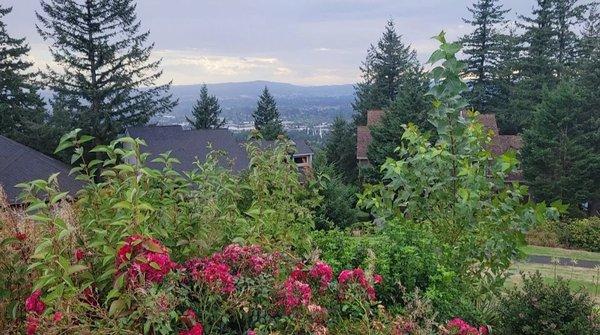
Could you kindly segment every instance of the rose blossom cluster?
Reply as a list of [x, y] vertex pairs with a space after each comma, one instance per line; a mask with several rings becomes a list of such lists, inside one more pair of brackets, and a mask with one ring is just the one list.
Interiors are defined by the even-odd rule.
[[196, 313], [191, 309], [187, 309], [181, 317], [181, 319], [186, 326], [188, 330], [180, 331], [178, 335], [203, 335], [204, 331], [202, 324], [197, 321]]
[[26, 328], [27, 335], [31, 335], [35, 334], [39, 325], [40, 320], [40, 316], [46, 308], [45, 304], [40, 298], [42, 294], [41, 290], [38, 289], [31, 294], [25, 301], [25, 308], [28, 313], [27, 319]]
[[481, 326], [478, 328], [472, 326], [465, 321], [459, 318], [455, 318], [450, 320], [446, 325], [447, 332], [444, 334], [453, 335], [488, 335], [488, 330], [486, 326]]
[[[28, 314], [27, 318], [26, 327], [26, 331], [27, 335], [35, 335], [39, 326], [41, 317], [44, 312], [46, 308], [45, 303], [40, 299], [42, 294], [41, 290], [37, 289], [25, 300], [25, 309]], [[53, 315], [52, 319], [54, 323], [60, 322], [63, 318], [63, 313], [57, 310]]]
[[[366, 293], [368, 298], [373, 301], [376, 300], [376, 294], [375, 290], [373, 286], [367, 279], [363, 270], [358, 268], [351, 270], [345, 270], [341, 271], [338, 277], [338, 282], [340, 286], [340, 293], [344, 293], [347, 289], [349, 285], [354, 284], [358, 284]], [[380, 284], [382, 281], [382, 277], [379, 275], [374, 275], [373, 280], [373, 284]]]
[[228, 294], [235, 291], [235, 279], [240, 276], [245, 275], [258, 275], [267, 271], [273, 274], [277, 274], [277, 254], [270, 254], [263, 252], [259, 246], [241, 246], [237, 244], [232, 244], [227, 246], [220, 252], [215, 253], [207, 258], [190, 260], [185, 263], [184, 267], [194, 281], [198, 281], [207, 285], [214, 291]]
[[312, 291], [311, 283], [315, 284], [322, 293], [329, 285], [333, 278], [333, 270], [329, 265], [322, 261], [318, 261], [309, 269], [305, 268], [304, 264], [300, 263], [296, 267], [290, 274], [283, 284], [280, 294], [280, 303], [284, 308], [286, 313], [289, 314], [295, 309], [300, 306], [309, 307], [310, 314], [315, 316], [315, 318], [321, 317], [326, 313], [326, 309], [311, 303]]
[[152, 238], [134, 235], [127, 238], [123, 246], [117, 251], [116, 262], [117, 273], [119, 273], [126, 267], [126, 275], [127, 281], [130, 286], [134, 287], [138, 284], [138, 280], [142, 277], [148, 282], [155, 283], [159, 283], [176, 265], [170, 258], [168, 251], [160, 242]]

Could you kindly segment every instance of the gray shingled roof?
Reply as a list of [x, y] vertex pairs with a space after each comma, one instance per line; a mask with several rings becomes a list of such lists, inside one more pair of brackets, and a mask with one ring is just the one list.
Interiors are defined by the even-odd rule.
[[[151, 154], [150, 160], [161, 154], [171, 150], [171, 156], [177, 158], [181, 163], [174, 166], [177, 171], [190, 171], [196, 168], [195, 161], [204, 162], [207, 155], [213, 150], [225, 151], [226, 155], [220, 162], [223, 167], [231, 168], [234, 172], [239, 172], [248, 168], [249, 164], [249, 159], [243, 144], [238, 142], [232, 132], [226, 129], [210, 130], [206, 129], [198, 130], [184, 130], [182, 126], [174, 125], [172, 126], [152, 126], [127, 128], [127, 134], [132, 137], [144, 139], [147, 145], [141, 150]], [[296, 141], [296, 155], [313, 155], [313, 150], [303, 141]], [[272, 145], [273, 141], [261, 141], [261, 147], [267, 148]], [[152, 167], [158, 167], [160, 164], [148, 163]], [[210, 142], [212, 149], [206, 147]]]
[[[180, 126], [151, 126], [147, 127], [135, 127], [127, 129], [127, 134], [132, 137], [144, 139], [147, 145], [141, 149], [151, 155], [149, 161], [158, 156], [159, 154], [171, 151], [171, 156], [178, 159], [181, 163], [174, 166], [177, 171], [190, 171], [196, 168], [195, 161], [204, 162], [207, 155], [214, 150], [221, 150], [227, 153], [227, 157], [222, 158], [220, 162], [223, 167], [231, 168], [234, 171], [238, 172], [247, 168], [249, 161], [246, 151], [242, 147], [235, 139], [232, 133], [226, 129], [210, 130], [185, 130]], [[152, 163], [147, 163], [152, 167], [158, 167], [160, 164]], [[212, 149], [208, 149], [208, 144], [212, 144]]]
[[69, 176], [70, 166], [28, 147], [3, 136], [0, 136], [0, 184], [4, 188], [9, 200], [13, 204], [19, 203], [18, 198], [21, 190], [13, 186], [21, 183], [39, 179], [46, 179], [51, 175], [55, 173], [59, 173], [58, 181], [60, 189], [64, 191], [69, 191], [72, 197], [84, 185], [71, 176]]

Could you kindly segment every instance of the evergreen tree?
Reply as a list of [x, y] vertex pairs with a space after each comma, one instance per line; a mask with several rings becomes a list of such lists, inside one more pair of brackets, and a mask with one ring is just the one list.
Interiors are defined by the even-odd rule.
[[516, 86], [518, 85], [519, 74], [516, 70], [520, 62], [519, 58], [521, 49], [519, 45], [520, 38], [513, 29], [506, 34], [500, 35], [498, 45], [499, 50], [497, 56], [498, 61], [494, 69], [492, 77], [492, 85], [493, 89], [489, 97], [487, 110], [491, 113], [495, 113], [497, 117], [499, 129], [502, 134], [517, 134], [521, 129], [521, 125], [522, 121], [518, 114], [514, 112], [512, 101], [515, 95]]
[[525, 31], [521, 38], [521, 45], [523, 53], [516, 69], [519, 75], [510, 104], [512, 114], [509, 118], [513, 120], [515, 131], [520, 133], [525, 129], [532, 118], [533, 108], [541, 102], [543, 88], [553, 89], [558, 82], [556, 75], [557, 67], [555, 53], [556, 49], [556, 31], [554, 27], [554, 0], [536, 0], [537, 5], [533, 10], [531, 17], [519, 16], [523, 22], [518, 23], [519, 27]]
[[44, 144], [40, 139], [40, 133], [44, 124], [46, 116], [43, 101], [38, 94], [38, 88], [35, 83], [35, 75], [31, 70], [32, 64], [25, 59], [30, 49], [23, 38], [12, 38], [8, 33], [3, 18], [12, 11], [11, 7], [4, 7], [0, 5], [0, 134], [29, 146], [45, 151]]
[[523, 54], [522, 60], [517, 68], [519, 75], [518, 83], [515, 89], [515, 93], [511, 100], [512, 107], [517, 130], [522, 131], [531, 119], [532, 107], [538, 105], [542, 98], [542, 93], [545, 88], [552, 90], [563, 79], [569, 80], [572, 76], [579, 52], [579, 38], [575, 32], [588, 5], [581, 5], [579, 0], [537, 0], [537, 5], [534, 9], [532, 17], [521, 16], [522, 22], [519, 26], [525, 30], [522, 38]]
[[376, 46], [371, 46], [361, 68], [362, 76], [362, 82], [356, 85], [355, 101], [353, 105], [355, 112], [354, 120], [357, 125], [364, 125], [366, 122], [366, 111], [372, 109], [384, 109], [390, 106], [404, 86], [405, 77], [407, 73], [414, 73], [420, 66], [416, 56], [416, 52], [402, 42], [401, 36], [397, 33], [393, 21], [389, 20], [387, 24], [383, 35]]
[[341, 117], [335, 119], [327, 138], [324, 147], [325, 160], [327, 164], [333, 166], [337, 172], [343, 175], [343, 179], [345, 183], [352, 183], [356, 181], [357, 175], [356, 150], [356, 128]]
[[470, 92], [468, 97], [473, 108], [482, 113], [486, 113], [490, 112], [489, 107], [491, 96], [497, 90], [494, 79], [496, 69], [501, 59], [502, 36], [500, 32], [499, 28], [507, 22], [504, 16], [510, 11], [504, 9], [498, 0], [479, 0], [468, 9], [472, 15], [472, 19], [463, 19], [464, 22], [471, 25], [474, 29], [472, 33], [465, 36], [460, 40], [463, 45], [463, 51], [467, 57], [467, 73], [473, 78]]
[[275, 140], [280, 135], [284, 134], [283, 126], [281, 122], [275, 99], [270, 93], [266, 85], [257, 103], [257, 109], [252, 113], [255, 128], [259, 131], [265, 140]]
[[429, 86], [425, 75], [419, 71], [406, 78], [405, 85], [391, 105], [387, 109], [378, 125], [371, 126], [372, 143], [368, 146], [368, 154], [369, 162], [375, 167], [375, 171], [379, 171], [379, 167], [384, 163], [388, 157], [398, 158], [395, 152], [396, 148], [401, 145], [401, 140], [405, 125], [411, 123], [418, 125], [420, 129], [426, 130], [431, 128], [431, 124], [427, 120], [429, 112], [432, 106], [432, 100], [425, 94], [429, 91]]
[[70, 119], [74, 123], [67, 125], [82, 128], [84, 132], [95, 137], [96, 144], [108, 142], [113, 139], [127, 127], [146, 124], [153, 115], [169, 111], [177, 104], [168, 93], [170, 84], [155, 86], [163, 73], [159, 70], [160, 61], [150, 61], [153, 44], [147, 44], [149, 32], [140, 32], [141, 24], [136, 15], [135, 0], [41, 0], [42, 11], [36, 14], [39, 21], [38, 31], [44, 39], [52, 42], [50, 50], [56, 63], [61, 66], [62, 70], [49, 69], [45, 75], [48, 85], [55, 93], [55, 102], [52, 106], [63, 108], [53, 112], [63, 116], [58, 122]]
[[588, 5], [580, 4], [580, 0], [554, 0], [553, 11], [554, 29], [556, 33], [556, 48], [555, 55], [557, 67], [556, 70], [558, 79], [570, 74], [577, 63], [580, 51], [580, 38], [577, 33], [576, 30], [582, 21]]
[[225, 119], [220, 119], [221, 109], [218, 99], [213, 95], [209, 95], [207, 87], [204, 83], [201, 89], [199, 98], [192, 110], [193, 119], [186, 117], [186, 120], [196, 129], [219, 129], [226, 123]]
[[586, 125], [592, 123], [598, 126], [598, 117], [590, 112], [581, 89], [577, 83], [565, 82], [560, 84], [553, 90], [545, 90], [543, 100], [534, 113], [531, 126], [524, 134], [525, 145], [522, 154], [524, 176], [531, 186], [531, 190], [536, 201], [545, 201], [549, 202], [560, 200], [571, 205], [571, 210], [576, 211], [580, 204], [597, 198], [600, 182], [600, 150], [590, 140], [597, 135], [598, 128], [594, 129]]
[[[577, 81], [583, 92], [584, 110], [588, 115], [581, 120], [581, 126], [584, 127], [587, 137], [586, 141], [588, 146], [594, 149], [593, 154], [596, 160], [600, 160], [600, 122], [600, 96], [598, 93], [598, 87], [600, 87], [600, 13], [599, 9], [596, 5], [590, 7], [588, 16], [585, 22], [582, 39], [582, 45], [579, 63], [579, 69], [580, 75]], [[594, 191], [590, 198], [588, 209], [590, 215], [600, 215], [600, 173], [595, 173], [595, 178], [588, 181]], [[596, 162], [596, 171], [600, 171], [600, 163]]]

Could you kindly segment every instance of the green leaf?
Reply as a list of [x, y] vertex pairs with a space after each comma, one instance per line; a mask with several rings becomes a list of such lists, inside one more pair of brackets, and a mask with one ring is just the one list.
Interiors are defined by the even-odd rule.
[[70, 275], [88, 269], [88, 266], [83, 265], [79, 264], [74, 264], [76, 265], [72, 265], [66, 270], [67, 275]]

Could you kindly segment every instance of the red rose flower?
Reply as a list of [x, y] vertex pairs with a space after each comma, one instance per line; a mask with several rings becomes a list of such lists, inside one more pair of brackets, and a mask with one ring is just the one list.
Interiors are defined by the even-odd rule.
[[27, 312], [32, 312], [36, 314], [42, 314], [45, 309], [45, 305], [40, 299], [42, 293], [39, 289], [35, 291], [26, 299], [25, 303], [25, 307]]

